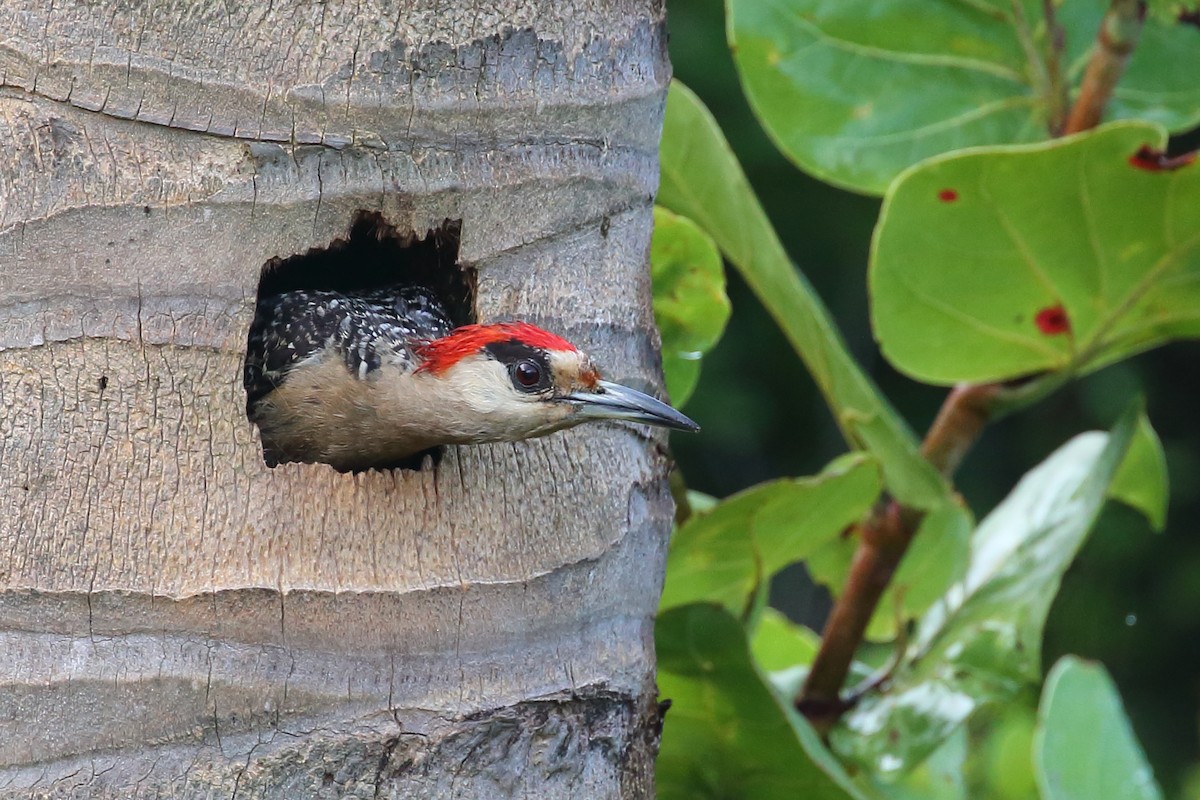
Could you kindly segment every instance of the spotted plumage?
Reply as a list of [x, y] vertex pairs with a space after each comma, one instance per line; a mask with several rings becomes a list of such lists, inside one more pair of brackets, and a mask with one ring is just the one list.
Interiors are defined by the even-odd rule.
[[453, 326], [441, 302], [427, 291], [417, 286], [374, 290], [353, 296], [331, 291], [294, 290], [260, 300], [249, 335], [244, 375], [248, 409], [253, 417], [254, 404], [281, 385], [294, 368], [322, 355], [331, 347], [339, 354], [349, 372], [358, 379], [365, 379], [385, 363], [406, 371], [417, 368], [418, 359], [413, 347], [446, 336]]

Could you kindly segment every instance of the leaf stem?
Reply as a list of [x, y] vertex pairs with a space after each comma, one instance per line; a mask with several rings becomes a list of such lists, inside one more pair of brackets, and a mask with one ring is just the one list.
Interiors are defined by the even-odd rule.
[[[840, 693], [856, 651], [879, 602], [925, 516], [923, 511], [905, 507], [889, 497], [880, 503], [869, 518], [855, 529], [859, 539], [844, 592], [836, 600], [822, 635], [822, 642], [805, 682], [795, 700], [796, 708], [824, 735], [857, 698], [843, 700]], [[943, 476], [950, 478], [989, 422], [1040, 400], [1070, 378], [1066, 373], [1052, 372], [1018, 384], [960, 384], [950, 392], [922, 443], [922, 454]]]
[[[868, 519], [856, 528], [859, 541], [844, 590], [835, 603], [823, 632], [821, 646], [795, 702], [796, 707], [821, 734], [827, 732], [851, 703], [842, 700], [840, 693], [856, 651], [878, 604], [924, 516], [924, 512], [903, 506], [889, 497], [879, 504]], [[1003, 384], [962, 384], [950, 392], [922, 445], [922, 454], [943, 476], [950, 477], [991, 418], [1000, 398], [1008, 390]]]
[[1106, 106], [1139, 39], [1146, 13], [1146, 3], [1142, 0], [1113, 0], [1102, 21], [1084, 76], [1080, 91], [1067, 119], [1063, 133], [1072, 134], [1091, 129], [1100, 123]]
[[894, 500], [886, 499], [878, 505], [868, 520], [856, 528], [859, 540], [845, 589], [835, 603], [823, 632], [821, 644], [804, 684], [795, 700], [795, 706], [821, 734], [825, 735], [852, 703], [841, 698], [840, 693], [854, 656], [874, 612], [918, 526], [924, 513], [907, 509]]

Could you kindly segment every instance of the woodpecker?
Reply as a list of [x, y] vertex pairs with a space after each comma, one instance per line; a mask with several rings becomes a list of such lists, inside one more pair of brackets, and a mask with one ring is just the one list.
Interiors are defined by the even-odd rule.
[[293, 290], [260, 299], [249, 334], [244, 371], [248, 418], [259, 427], [267, 465], [296, 461], [328, 463], [342, 472], [395, 465], [438, 445], [514, 441], [537, 437], [593, 420], [623, 420], [687, 431], [699, 430], [697, 424], [668, 405], [629, 387], [604, 380], [590, 357], [559, 336], [523, 321], [453, 326], [441, 302], [424, 287], [398, 287], [353, 294], [315, 290]]

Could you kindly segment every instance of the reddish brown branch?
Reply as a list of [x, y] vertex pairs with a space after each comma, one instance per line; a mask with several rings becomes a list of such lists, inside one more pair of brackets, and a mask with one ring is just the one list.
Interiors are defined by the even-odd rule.
[[995, 401], [1003, 390], [1000, 384], [961, 384], [950, 392], [922, 443], [922, 454], [939, 472], [948, 477], [952, 476], [970, 448], [979, 436], [991, 417]]
[[1139, 39], [1146, 11], [1146, 4], [1141, 0], [1113, 0], [1103, 20], [1084, 76], [1079, 95], [1068, 117], [1064, 130], [1067, 135], [1093, 128], [1100, 123], [1106, 106]]
[[826, 733], [846, 709], [840, 693], [854, 656], [875, 610], [920, 522], [920, 514], [905, 509], [894, 501], [885, 501], [873, 514], [869, 520], [856, 529], [861, 539], [856, 550], [845, 589], [835, 603], [822, 635], [822, 643], [804, 684], [796, 700], [796, 707], [822, 733]]
[[[921, 522], [923, 513], [902, 506], [893, 500], [886, 500], [857, 530], [859, 540], [846, 586], [834, 605], [822, 635], [822, 644], [796, 701], [796, 706], [820, 732], [826, 732], [845, 710], [840, 694], [855, 653], [861, 643], [870, 620]], [[1003, 389], [997, 383], [959, 386], [948, 396], [923, 444], [923, 455], [944, 474], [950, 477], [990, 419], [994, 402]]]

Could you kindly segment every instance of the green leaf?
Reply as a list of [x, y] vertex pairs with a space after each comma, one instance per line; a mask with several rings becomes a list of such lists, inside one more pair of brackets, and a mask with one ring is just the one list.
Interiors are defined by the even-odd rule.
[[[969, 511], [959, 505], [947, 504], [924, 518], [908, 550], [872, 618], [866, 636], [871, 641], [889, 640], [897, 636], [897, 623], [918, 618], [955, 583], [961, 579], [966, 569], [969, 552], [969, 540], [973, 522]], [[807, 559], [806, 564], [814, 580], [823, 585], [836, 597], [844, 590], [858, 542], [853, 537], [838, 537], [825, 543]]]
[[701, 356], [713, 347], [722, 335], [731, 311], [725, 291], [725, 278], [721, 257], [713, 240], [690, 220], [656, 206], [650, 258], [655, 318], [661, 335], [663, 366], [668, 393], [676, 406], [682, 406], [690, 396], [699, 378]]
[[687, 490], [687, 497], [689, 505], [693, 513], [704, 513], [709, 511], [716, 507], [719, 503], [719, 499], [701, 492], [693, 490]]
[[920, 621], [915, 638], [885, 691], [865, 696], [830, 735], [835, 750], [884, 778], [903, 773], [922, 761], [981, 705], [1006, 702], [1039, 678], [1041, 641], [1046, 616], [1063, 574], [1086, 537], [1105, 500], [1106, 491], [1132, 439], [1137, 414], [1126, 413], [1110, 435], [1096, 432], [1078, 435], [1025, 476], [1009, 496], [980, 524], [973, 539], [967, 574]]
[[[801, 168], [830, 183], [862, 192], [881, 193], [898, 173], [921, 160], [966, 147], [1041, 141], [1049, 138], [1048, 119], [1062, 100], [1049, 84], [1041, 3], [979, 0], [728, 0], [730, 41], [739, 74], [753, 110], [779, 148]], [[1108, 119], [1148, 118], [1179, 132], [1200, 122], [1200, 85], [1192, 77], [1200, 73], [1200, 32], [1156, 18], [1146, 21], [1141, 41], [1108, 108]], [[1059, 3], [1059, 20], [1066, 31], [1067, 50], [1061, 59], [1071, 84], [1077, 88], [1107, 4], [1096, 2]]]
[[1200, 165], [1164, 170], [1140, 169], [1130, 161], [1143, 145], [1164, 146], [1162, 129], [1140, 123], [1115, 123], [1094, 131], [1043, 145], [984, 149], [927, 161], [901, 177], [889, 191], [875, 234], [869, 280], [874, 330], [886, 357], [902, 372], [931, 383], [999, 381], [1047, 370], [1067, 375], [1085, 373], [1171, 339], [1200, 335]]
[[1125, 714], [1115, 686], [1103, 667], [1069, 656], [1061, 659], [1054, 665], [1044, 687], [1034, 748], [1037, 777], [1043, 800], [1161, 800], [1162, 795]]
[[1147, 0], [1147, 6], [1149, 13], [1166, 22], [1176, 22], [1182, 13], [1200, 11], [1200, 3], [1195, 0]]
[[820, 638], [816, 632], [791, 622], [783, 613], [768, 607], [758, 619], [751, 640], [751, 650], [758, 668], [768, 673], [811, 664], [819, 648]]
[[708, 605], [690, 605], [661, 614], [656, 625], [659, 694], [673, 703], [665, 718], [656, 774], [659, 800], [796, 800], [844, 800], [851, 797], [865, 800], [808, 724], [773, 695], [752, 661], [741, 625], [723, 609]]
[[968, 724], [958, 730], [970, 733], [972, 757], [968, 765], [968, 785], [991, 787], [996, 794], [988, 800], [1029, 800], [1038, 796], [1032, 755], [1036, 712], [1034, 686], [1004, 704], [982, 709]]
[[911, 546], [902, 561], [869, 626], [868, 637], [877, 641], [896, 637], [897, 620], [907, 621], [918, 618], [962, 578], [968, 563], [970, 549], [969, 544], [974, 521], [969, 511], [961, 506], [947, 505], [927, 515], [922, 521]]
[[1167, 466], [1161, 442], [1145, 414], [1138, 419], [1138, 425], [1128, 452], [1109, 490], [1109, 496], [1143, 513], [1157, 533], [1165, 528], [1169, 492]]
[[858, 774], [858, 783], [886, 800], [968, 800], [968, 792], [964, 773], [968, 754], [968, 739], [965, 728], [956, 731], [927, 759], [919, 766], [896, 782], [884, 783], [865, 772]]
[[747, 613], [756, 594], [777, 571], [806, 557], [810, 552], [862, 517], [881, 492], [879, 470], [874, 460], [860, 454], [838, 459], [817, 477], [774, 480], [728, 498], [710, 511], [694, 514], [676, 530], [671, 542], [660, 610], [700, 601], [718, 603], [738, 615]]
[[[757, 617], [751, 640], [751, 648], [755, 662], [766, 674], [769, 683], [779, 697], [792, 698], [796, 696], [820, 647], [821, 639], [816, 632], [804, 626], [793, 623], [777, 610], [768, 607]], [[869, 678], [875, 672], [871, 666], [856, 660], [850, 666], [850, 681], [855, 682]]]
[[674, 81], [668, 95], [660, 156], [661, 178], [658, 203], [694, 221], [712, 236], [728, 260], [735, 266], [801, 356], [834, 413], [841, 430], [854, 449], [867, 449], [880, 460], [889, 491], [908, 507], [928, 509], [949, 501], [949, 486], [921, 456], [915, 437], [862, 371], [845, 344], [817, 295], [791, 262], [711, 114], [691, 91]]

